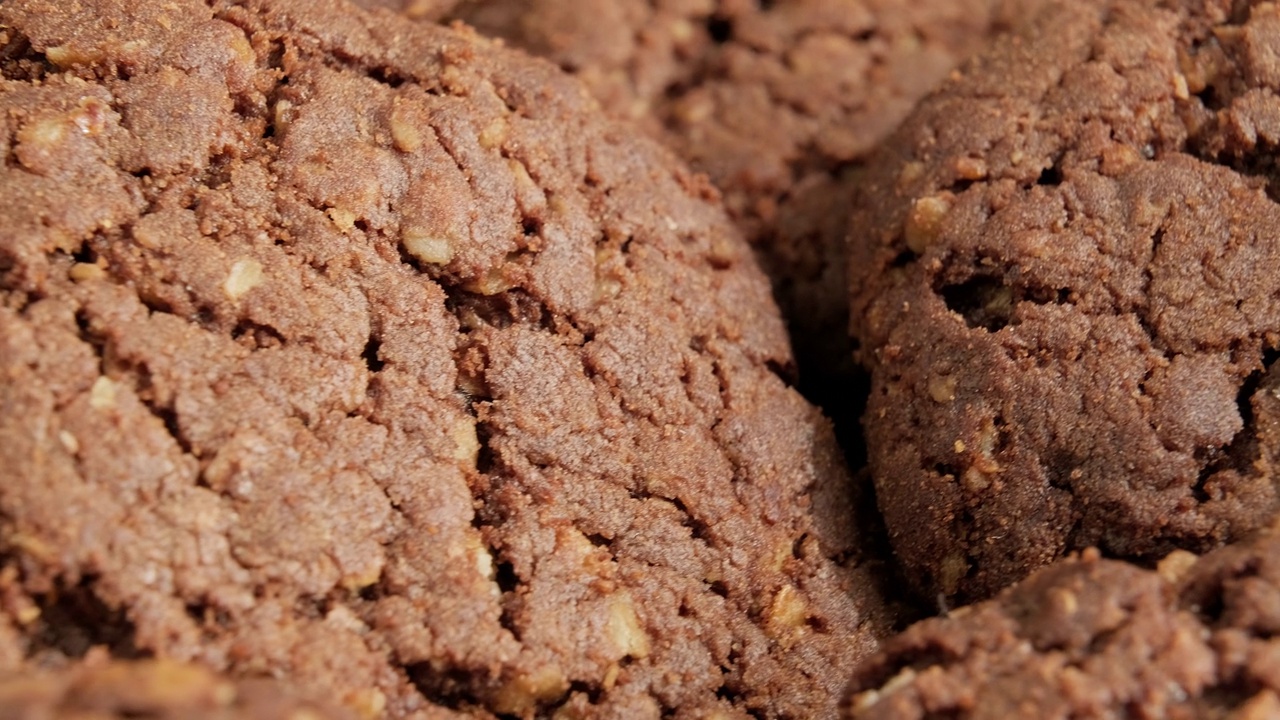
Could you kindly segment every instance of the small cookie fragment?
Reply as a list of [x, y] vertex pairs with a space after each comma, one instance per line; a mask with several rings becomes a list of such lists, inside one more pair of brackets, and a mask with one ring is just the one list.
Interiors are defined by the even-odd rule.
[[1274, 671], [1280, 643], [1276, 636], [1280, 591], [1280, 538], [1265, 534], [1196, 559], [1177, 580], [1123, 562], [1101, 559], [1096, 551], [1058, 561], [988, 601], [918, 623], [891, 640], [855, 674], [845, 716], [862, 720], [891, 720], [937, 716], [960, 718], [1095, 718], [1125, 716], [1267, 718], [1280, 709], [1280, 676]]
[[1110, 556], [1151, 560], [1178, 548], [1198, 553], [1246, 536], [1280, 509], [1276, 464], [1280, 459], [1280, 247], [1273, 241], [1280, 219], [1273, 150], [1280, 138], [1280, 82], [1268, 49], [1280, 43], [1280, 8], [1267, 2], [1093, 0], [1048, 3], [1035, 19], [956, 71], [869, 161], [852, 217], [850, 295], [853, 334], [873, 380], [865, 424], [877, 499], [897, 554], [924, 594], [964, 601], [985, 598], [1070, 551], [1096, 546]]

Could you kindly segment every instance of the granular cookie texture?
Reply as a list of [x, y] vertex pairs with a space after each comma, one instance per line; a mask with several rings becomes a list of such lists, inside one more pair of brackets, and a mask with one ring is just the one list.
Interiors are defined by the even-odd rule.
[[1280, 540], [1268, 535], [1200, 557], [1177, 549], [1152, 570], [1101, 558], [1095, 549], [1055, 563], [989, 601], [953, 612], [950, 617], [924, 620], [893, 639], [855, 674], [847, 717], [863, 720], [917, 720], [925, 717], [1058, 719], [1128, 717], [1265, 719], [1280, 715], [1280, 678], [1275, 661], [1280, 655]]
[[1280, 379], [1273, 368], [1280, 342], [1280, 211], [1273, 158], [1280, 112], [1280, 9], [1268, 2], [1054, 2], [1022, 32], [1005, 37], [925, 101], [873, 161], [852, 222], [852, 328], [874, 381], [865, 421], [878, 499], [898, 554], [929, 594], [983, 598], [1070, 550], [1096, 545], [1107, 555], [1155, 559], [1177, 547], [1199, 552], [1244, 536], [1275, 512], [1280, 423]]
[[369, 10], [381, 8], [401, 13], [415, 20], [437, 20], [451, 11], [459, 4], [459, 0], [351, 0], [357, 5]]
[[326, 708], [291, 697], [269, 680], [229, 681], [202, 667], [165, 660], [117, 661], [101, 656], [59, 670], [0, 671], [0, 718], [7, 720], [123, 720], [130, 718], [189, 720], [353, 720], [354, 716], [340, 710]]
[[831, 376], [849, 371], [844, 239], [857, 163], [904, 118], [914, 103], [983, 42], [993, 28], [1005, 24], [1036, 0], [777, 0], [477, 0], [460, 5], [455, 14], [476, 27], [553, 61], [583, 80], [609, 112], [638, 122], [698, 170], [706, 172], [723, 195], [730, 212], [756, 248], [788, 320], [807, 391], [826, 405], [837, 404]]
[[77, 657], [92, 647], [198, 663], [236, 678], [271, 675], [369, 717], [796, 717], [832, 717], [844, 680], [886, 622], [850, 523], [849, 479], [826, 422], [773, 372], [791, 361], [767, 282], [706, 185], [658, 148], [601, 119], [581, 86], [552, 68], [468, 33], [361, 12], [342, 2], [250, 0], [246, 2], [6, 0], [0, 7], [0, 135], [5, 147], [0, 196], [0, 597], [25, 619], [16, 631], [28, 657]]

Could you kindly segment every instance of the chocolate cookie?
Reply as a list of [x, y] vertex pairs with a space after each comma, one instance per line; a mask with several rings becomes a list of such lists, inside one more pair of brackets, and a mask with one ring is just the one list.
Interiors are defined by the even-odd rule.
[[848, 325], [844, 244], [849, 199], [859, 161], [900, 122], [915, 102], [984, 41], [987, 35], [1034, 0], [925, 0], [917, 3], [894, 0], [684, 0], [657, 3], [639, 0], [479, 0], [461, 5], [456, 15], [479, 28], [552, 60], [584, 80], [608, 111], [637, 121], [698, 170], [706, 172], [723, 195], [730, 212], [756, 248], [789, 323], [806, 393], [835, 413], [850, 399], [837, 392], [838, 379], [852, 371], [845, 329]]
[[202, 667], [161, 660], [135, 661], [114, 661], [104, 657], [97, 657], [71, 667], [57, 670], [0, 672], [0, 718], [7, 720], [110, 720], [132, 718], [191, 720], [347, 720], [352, 715], [292, 698], [272, 682], [263, 680], [233, 682], [219, 677]]
[[1180, 549], [1164, 559], [1156, 572], [1122, 562], [1102, 559], [1095, 550], [1057, 562], [987, 602], [919, 623], [886, 643], [883, 650], [856, 672], [848, 717], [881, 720], [933, 717], [966, 718], [1098, 718], [1115, 717], [1268, 719], [1280, 715], [1280, 679], [1274, 658], [1280, 657], [1280, 603], [1280, 538], [1266, 536], [1217, 551], [1200, 559]]
[[[372, 717], [536, 716], [581, 717], [832, 717], [844, 679], [886, 623], [849, 517], [849, 481], [827, 423], [774, 373], [792, 361], [767, 282], [705, 183], [655, 146], [602, 119], [579, 84], [547, 65], [468, 33], [363, 12], [337, 1], [7, 0], [0, 6], [0, 134], [7, 159], [0, 176], [0, 456], [0, 564], [31, 623], [22, 629], [31, 653], [75, 653], [89, 645], [198, 663], [236, 677], [270, 674]], [[80, 643], [54, 642], [74, 624]]]
[[458, 4], [458, 0], [351, 0], [356, 4], [366, 9], [372, 9], [382, 8], [401, 13], [415, 20], [436, 20], [447, 14]]
[[1273, 239], [1280, 222], [1271, 149], [1280, 140], [1279, 57], [1280, 11], [1267, 3], [1113, 1], [1053, 2], [1036, 21], [966, 66], [918, 109], [873, 161], [852, 221], [852, 327], [874, 381], [865, 421], [878, 499], [899, 557], [929, 591], [970, 598], [987, 596], [1070, 550], [1096, 545], [1107, 555], [1154, 559], [1178, 547], [1200, 552], [1249, 533], [1277, 509], [1275, 456], [1280, 449], [1280, 380], [1272, 368], [1280, 345], [1280, 247]]

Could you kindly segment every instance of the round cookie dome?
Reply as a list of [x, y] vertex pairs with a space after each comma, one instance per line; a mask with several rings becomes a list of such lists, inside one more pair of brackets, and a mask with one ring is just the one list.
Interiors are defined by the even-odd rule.
[[1271, 152], [1277, 141], [1280, 15], [1269, 2], [1054, 2], [1034, 21], [971, 63], [922, 104], [876, 158], [852, 222], [851, 296], [854, 334], [875, 379], [865, 422], [879, 501], [898, 554], [928, 591], [970, 598], [987, 596], [1070, 550], [1096, 545], [1109, 555], [1151, 560], [1177, 548], [1204, 550], [1247, 534], [1275, 513], [1279, 406], [1273, 365], [1280, 347], [1280, 245]]
[[[251, 0], [247, 2], [6, 0], [0, 7], [0, 135], [7, 160], [0, 172], [0, 454], [0, 577], [28, 654], [82, 652], [85, 644], [197, 663], [237, 676], [273, 675], [371, 717], [521, 716], [594, 717], [831, 717], [850, 664], [867, 652], [885, 620], [849, 517], [849, 482], [828, 423], [775, 373], [792, 362], [767, 283], [705, 184], [660, 150], [601, 119], [582, 87], [554, 69], [464, 31], [398, 22], [334, 1]], [[69, 648], [51, 639], [70, 627], [85, 641]]]
[[855, 403], [836, 390], [854, 369], [849, 359], [845, 241], [851, 192], [858, 180], [858, 167], [922, 97], [995, 32], [1040, 0], [677, 0], [475, 0], [457, 5], [452, 14], [491, 34], [549, 59], [581, 78], [610, 114], [634, 120], [697, 170], [707, 173], [760, 258], [790, 328], [805, 392], [839, 417]]

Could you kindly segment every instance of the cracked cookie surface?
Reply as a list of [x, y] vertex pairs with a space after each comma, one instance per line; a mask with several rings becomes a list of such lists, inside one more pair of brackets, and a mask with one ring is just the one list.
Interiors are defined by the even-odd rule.
[[847, 338], [845, 240], [848, 205], [860, 161], [955, 65], [979, 48], [994, 28], [1011, 22], [1037, 0], [926, 0], [918, 3], [893, 0], [662, 0], [478, 0], [461, 4], [453, 14], [482, 30], [551, 60], [582, 79], [610, 113], [636, 121], [699, 171], [708, 173], [736, 221], [756, 249], [789, 324], [805, 391], [835, 414], [851, 402], [833, 390], [852, 369]]
[[972, 599], [987, 596], [1068, 551], [1096, 545], [1107, 555], [1150, 559], [1178, 547], [1200, 552], [1248, 534], [1275, 513], [1279, 407], [1274, 363], [1280, 342], [1280, 248], [1273, 239], [1280, 220], [1270, 162], [1280, 115], [1280, 63], [1272, 50], [1280, 40], [1280, 11], [1270, 3], [1114, 1], [1052, 4], [1023, 32], [1005, 37], [922, 104], [875, 158], [852, 221], [851, 292], [853, 331], [874, 381], [865, 421], [878, 498], [897, 552], [927, 592]]
[[791, 360], [767, 282], [707, 186], [662, 150], [603, 120], [576, 81], [473, 34], [364, 13], [340, 2], [7, 1], [0, 5], [0, 138], [4, 151], [0, 229], [0, 553], [6, 601], [28, 615], [24, 654], [74, 656], [93, 646], [195, 662], [236, 677], [271, 674], [368, 716], [745, 717], [831, 717], [849, 669], [887, 623], [849, 518], [849, 480], [827, 422], [775, 374]]
[[1280, 678], [1274, 658], [1280, 657], [1280, 603], [1280, 538], [1264, 535], [1201, 557], [1179, 550], [1162, 559], [1155, 571], [1100, 558], [1096, 550], [1056, 562], [989, 601], [954, 611], [950, 617], [924, 620], [891, 640], [855, 674], [847, 716], [864, 720], [890, 720], [927, 717], [970, 718], [1080, 718], [1135, 717], [1263, 719], [1280, 714]]

